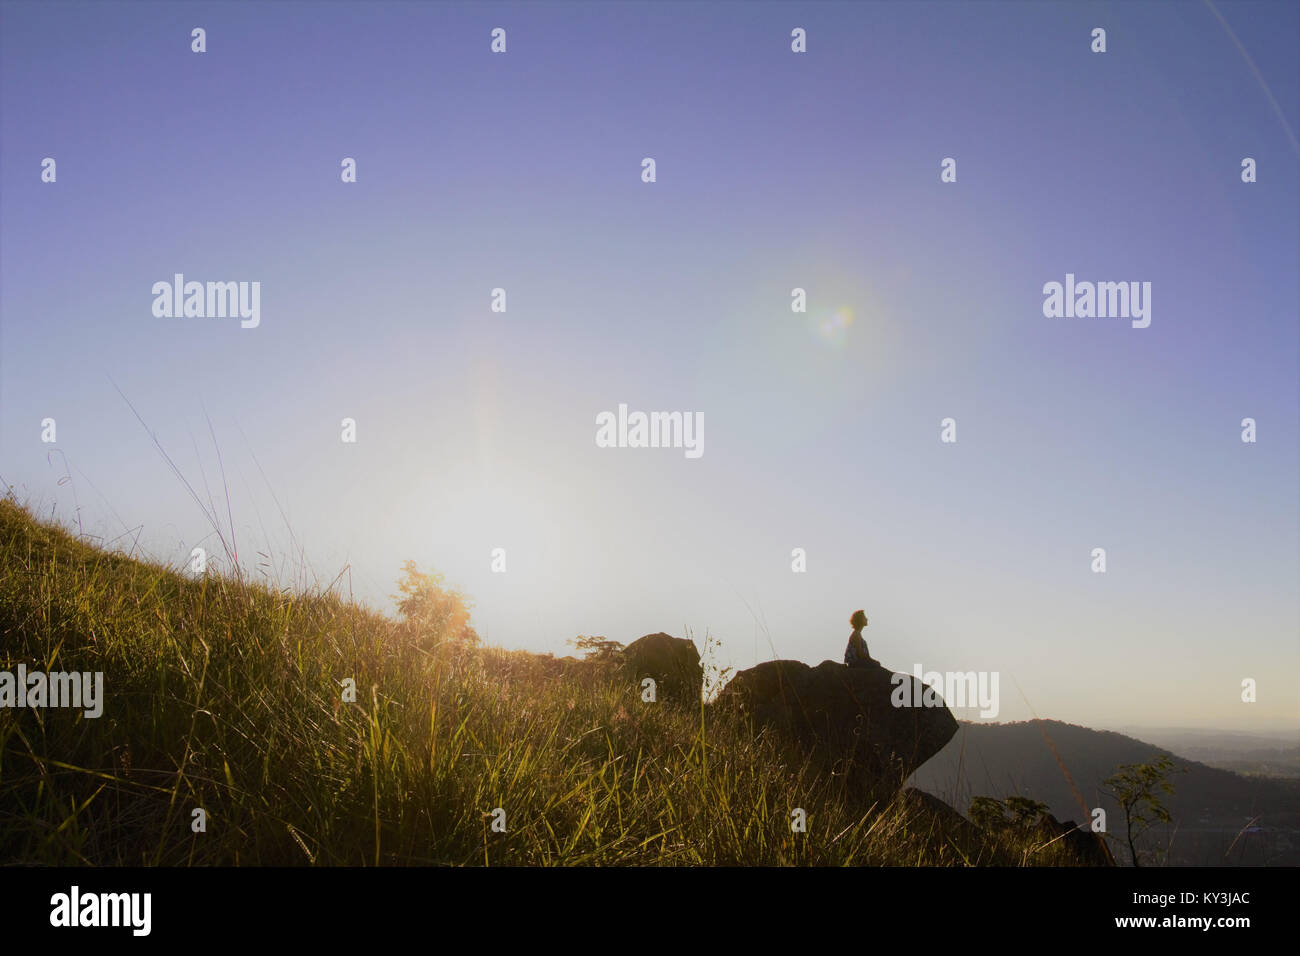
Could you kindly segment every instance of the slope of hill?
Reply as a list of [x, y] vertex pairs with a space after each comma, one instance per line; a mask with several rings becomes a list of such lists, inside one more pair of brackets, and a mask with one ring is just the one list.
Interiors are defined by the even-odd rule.
[[[1101, 793], [1101, 782], [1123, 763], [1149, 763], [1166, 750], [1121, 734], [1047, 720], [1000, 724], [964, 723], [953, 740], [914, 775], [909, 782], [966, 812], [973, 796], [1029, 796], [1046, 803], [1058, 818], [1085, 822], [1091, 818], [1083, 808], [1104, 807], [1112, 835], [1122, 831], [1122, 818], [1113, 800]], [[1167, 851], [1170, 864], [1221, 865], [1294, 865], [1300, 862], [1300, 782], [1243, 776], [1175, 756], [1178, 772], [1170, 776], [1176, 791], [1164, 799], [1173, 816], [1173, 825], [1153, 829], [1146, 845]], [[1067, 783], [1062, 764], [1075, 786]]]
[[330, 593], [298, 594], [210, 574], [200, 577], [100, 550], [3, 499], [0, 503], [0, 675], [70, 672], [102, 675], [102, 694], [94, 708], [36, 706], [11, 700], [0, 708], [0, 864], [140, 865], [857, 864], [937, 865], [1069, 863], [1060, 847], [1022, 834], [983, 833], [912, 789], [875, 804], [808, 764], [788, 767], [768, 738], [706, 707], [643, 703], [636, 685], [599, 664], [478, 647], [355, 606]]

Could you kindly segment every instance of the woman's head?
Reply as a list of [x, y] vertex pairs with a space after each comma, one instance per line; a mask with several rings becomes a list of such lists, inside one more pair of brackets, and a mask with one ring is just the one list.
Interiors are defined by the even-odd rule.
[[868, 625], [868, 620], [863, 610], [859, 609], [854, 612], [850, 619], [850, 624], [856, 629], [860, 629]]

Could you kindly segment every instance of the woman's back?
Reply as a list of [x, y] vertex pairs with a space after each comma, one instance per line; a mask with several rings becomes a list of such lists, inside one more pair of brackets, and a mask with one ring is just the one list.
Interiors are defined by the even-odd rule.
[[867, 665], [873, 663], [869, 653], [868, 648], [860, 629], [854, 629], [850, 636], [844, 657], [844, 663], [850, 667]]

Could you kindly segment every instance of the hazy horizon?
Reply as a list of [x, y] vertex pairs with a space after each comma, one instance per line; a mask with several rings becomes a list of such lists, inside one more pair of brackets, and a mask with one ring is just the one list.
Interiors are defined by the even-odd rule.
[[[641, 3], [367, 4], [364, 19], [347, 3], [9, 3], [0, 33], [0, 481], [98, 536], [131, 541], [174, 565], [218, 544], [128, 401], [202, 496], [230, 515], [245, 567], [307, 561], [325, 585], [349, 565], [353, 595], [388, 613], [404, 559], [438, 571], [473, 599], [477, 632], [499, 646], [568, 655], [573, 636], [714, 635], [736, 668], [766, 659], [841, 660], [853, 609], [866, 609], [870, 653], [893, 670], [999, 672], [1002, 723], [1038, 716], [1093, 727], [1300, 730], [1300, 332], [1297, 7], [1273, 4]], [[1046, 317], [1043, 285], [1068, 279], [1150, 283], [1150, 320]], [[597, 415], [620, 408], [703, 415], [703, 450], [597, 447]], [[156, 317], [154, 283], [260, 281], [260, 320]], [[1107, 28], [1107, 52], [1090, 52], [1090, 30]], [[507, 53], [489, 50], [494, 27], [508, 30]], [[807, 29], [807, 53], [791, 52], [792, 28]], [[1258, 162], [1258, 182], [1241, 182], [1242, 157]], [[807, 314], [791, 312], [792, 289], [807, 290]], [[944, 158], [957, 159], [957, 182], [940, 182]], [[57, 159], [57, 182], [41, 182], [43, 158]], [[340, 181], [343, 158], [356, 158], [356, 183]], [[192, 28], [206, 29], [206, 53], [191, 52]], [[1258, 681], [1258, 702], [1240, 701], [1245, 678]], [[356, 420], [356, 443], [340, 441], [342, 419]], [[956, 420], [957, 442], [940, 442], [943, 419]], [[643, 157], [656, 159], [656, 182], [641, 182]], [[45, 418], [57, 420], [57, 442], [40, 441]], [[1256, 420], [1257, 442], [1241, 441], [1243, 418]], [[794, 548], [806, 550], [807, 572], [791, 572]], [[1091, 571], [1095, 547], [1106, 548], [1106, 573]]]

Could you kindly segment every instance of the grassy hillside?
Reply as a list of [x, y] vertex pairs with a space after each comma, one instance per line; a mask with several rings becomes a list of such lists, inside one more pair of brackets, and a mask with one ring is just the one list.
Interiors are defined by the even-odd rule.
[[[328, 594], [283, 593], [212, 574], [202, 578], [99, 550], [6, 500], [0, 503], [0, 670], [103, 671], [105, 707], [97, 720], [70, 709], [0, 708], [0, 863], [81, 864], [348, 864], [863, 864], [940, 865], [1063, 863], [1059, 845], [1043, 849], [1027, 838], [993, 837], [961, 824], [913, 793], [870, 807], [832, 781], [781, 763], [768, 741], [704, 708], [642, 703], [633, 686], [597, 664], [431, 641], [409, 627]], [[807, 811], [807, 833], [791, 832], [792, 809]], [[192, 832], [193, 809], [206, 811], [206, 832]], [[504, 809], [506, 833], [490, 830], [495, 808]], [[356, 681], [356, 702], [342, 700], [346, 678]]]

